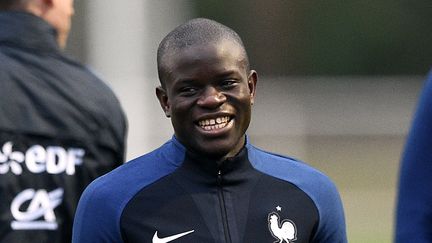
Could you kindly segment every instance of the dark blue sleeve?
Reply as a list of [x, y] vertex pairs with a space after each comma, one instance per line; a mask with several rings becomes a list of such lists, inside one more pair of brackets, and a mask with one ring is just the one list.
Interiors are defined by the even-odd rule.
[[415, 243], [432, 242], [432, 189], [429, 187], [432, 186], [432, 72], [431, 72], [420, 97], [419, 101], [410, 132], [408, 136], [401, 162], [399, 185], [399, 191], [397, 203], [395, 242], [406, 242]]
[[114, 193], [122, 193], [114, 189], [111, 192], [109, 184], [105, 183], [101, 179], [97, 179], [87, 187], [80, 199], [74, 221], [73, 230], [73, 237], [72, 242], [75, 243], [98, 242], [103, 243], [119, 243], [123, 242], [120, 230], [120, 216], [122, 208], [126, 202], [119, 197], [116, 197]]
[[121, 230], [121, 216], [124, 208], [129, 201], [138, 191], [162, 177], [174, 171], [184, 159], [184, 148], [174, 139], [164, 144], [161, 148], [128, 162], [92, 182], [85, 190], [79, 202], [74, 221], [72, 243], [119, 243], [123, 242]]

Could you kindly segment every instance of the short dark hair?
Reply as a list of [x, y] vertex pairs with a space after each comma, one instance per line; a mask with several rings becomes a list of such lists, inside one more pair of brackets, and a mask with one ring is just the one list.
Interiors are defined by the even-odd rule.
[[244, 53], [247, 71], [249, 68], [249, 60], [243, 43], [239, 35], [232, 29], [216, 21], [204, 18], [195, 18], [177, 27], [168, 34], [160, 43], [157, 52], [157, 62], [159, 79], [163, 87], [164, 85], [164, 77], [165, 70], [164, 63], [164, 56], [169, 52], [175, 52], [192, 45], [196, 45], [208, 43], [214, 43], [218, 41], [226, 39], [231, 40], [237, 43]]

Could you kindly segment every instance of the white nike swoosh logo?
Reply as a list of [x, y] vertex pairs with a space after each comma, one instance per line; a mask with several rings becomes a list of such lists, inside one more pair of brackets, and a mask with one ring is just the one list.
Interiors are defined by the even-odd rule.
[[162, 238], [159, 238], [157, 235], [158, 232], [156, 231], [153, 237], [152, 242], [153, 243], [166, 243], [174, 240], [184, 236], [186, 235], [194, 232], [194, 230], [189, 231], [185, 232], [170, 236]]

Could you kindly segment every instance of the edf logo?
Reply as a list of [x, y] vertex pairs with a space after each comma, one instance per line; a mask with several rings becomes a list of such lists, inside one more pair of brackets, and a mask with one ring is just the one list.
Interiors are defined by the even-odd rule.
[[82, 164], [85, 153], [84, 149], [80, 148], [65, 148], [58, 146], [49, 146], [45, 148], [40, 145], [33, 145], [24, 152], [13, 150], [13, 143], [9, 141], [4, 144], [0, 152], [0, 174], [7, 174], [9, 171], [16, 175], [21, 175], [23, 171], [23, 164], [25, 164], [28, 170], [33, 173], [39, 173], [46, 172], [50, 174], [58, 174], [65, 173], [69, 175], [75, 175], [75, 167]]

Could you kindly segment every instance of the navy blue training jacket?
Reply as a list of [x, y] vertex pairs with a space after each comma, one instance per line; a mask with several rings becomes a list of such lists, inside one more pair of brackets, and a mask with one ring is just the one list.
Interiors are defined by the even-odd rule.
[[420, 97], [412, 124], [406, 143], [404, 152], [402, 158], [400, 171], [399, 188], [397, 203], [396, 223], [395, 232], [395, 242], [400, 243], [408, 242], [413, 243], [427, 243], [432, 242], [432, 189], [428, 186], [432, 185], [432, 141], [431, 137], [432, 133], [432, 72], [430, 72], [429, 77], [425, 84]]
[[152, 152], [129, 162], [108, 174], [97, 179], [86, 189], [79, 203], [74, 223], [73, 236], [73, 243], [96, 242], [150, 242], [154, 243], [169, 242], [245, 242], [250, 243], [293, 242], [297, 243], [308, 242], [342, 243], [346, 242], [344, 215], [340, 199], [337, 190], [331, 181], [323, 174], [300, 161], [263, 151], [248, 143], [237, 156], [220, 163], [204, 159], [186, 151], [184, 147], [174, 138]]
[[73, 218], [78, 201], [86, 186], [97, 177], [123, 164], [125, 153], [125, 142], [127, 122], [119, 102], [110, 88], [84, 66], [66, 56], [57, 46], [55, 29], [44, 20], [30, 13], [15, 11], [0, 11], [0, 243], [7, 243], [63, 243], [71, 241]]

